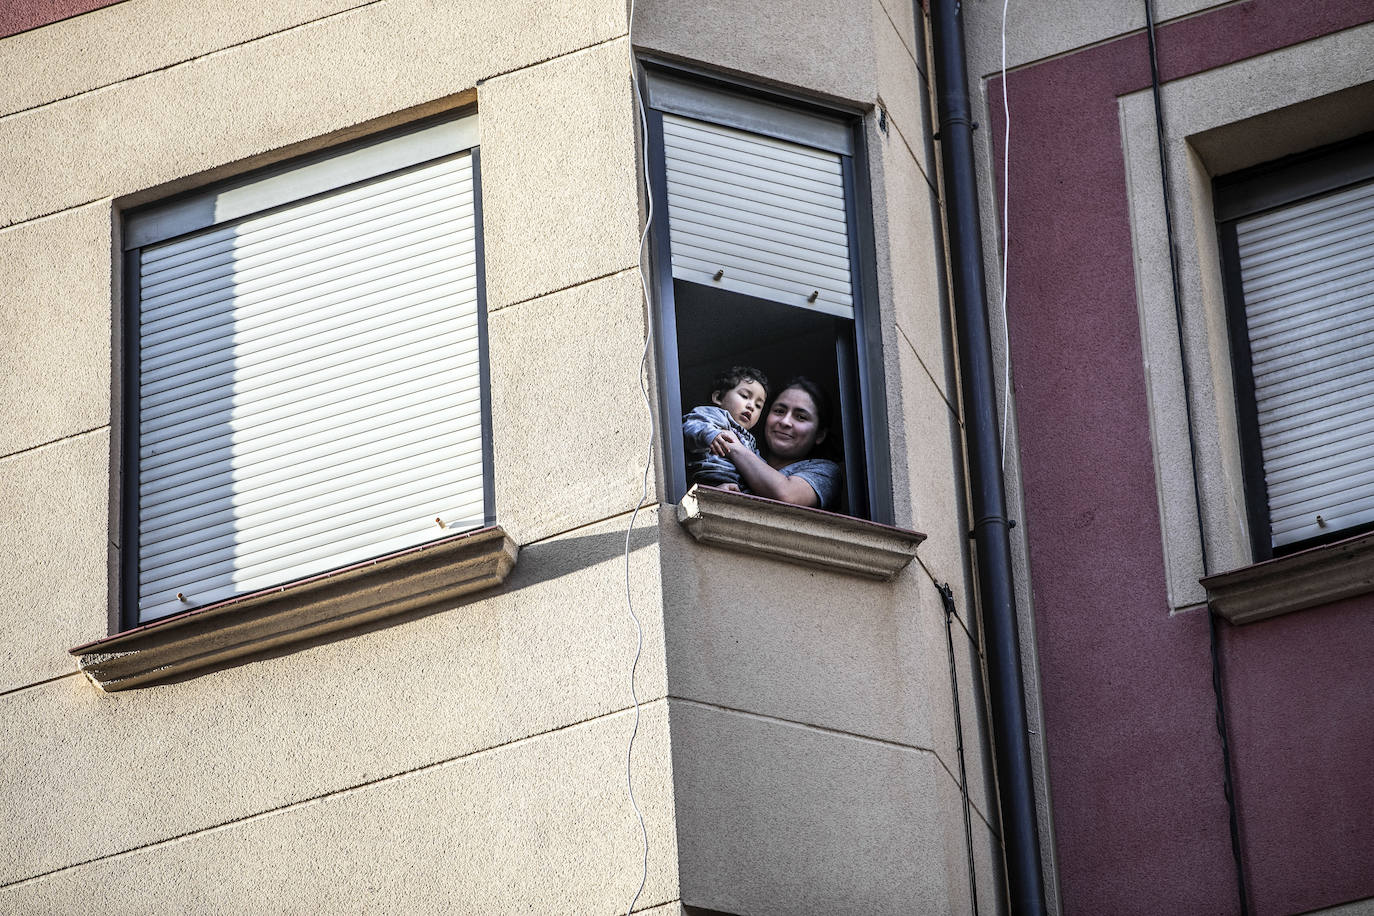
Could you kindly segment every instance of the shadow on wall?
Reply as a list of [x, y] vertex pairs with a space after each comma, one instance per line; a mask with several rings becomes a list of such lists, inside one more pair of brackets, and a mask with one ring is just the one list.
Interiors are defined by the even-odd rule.
[[[626, 542], [625, 531], [621, 529], [597, 534], [559, 538], [522, 548], [517, 564], [506, 582], [496, 588], [477, 592], [457, 603], [442, 603], [425, 606], [343, 630], [195, 670], [184, 675], [168, 678], [160, 683], [181, 683], [213, 672], [228, 670], [261, 661], [291, 655], [323, 645], [368, 635], [391, 627], [400, 626], [447, 611], [459, 612], [467, 605], [489, 601], [495, 596], [516, 592], [567, 576], [595, 566], [624, 558]], [[657, 524], [644, 524], [641, 518], [630, 539], [631, 553], [657, 545], [659, 538]]]

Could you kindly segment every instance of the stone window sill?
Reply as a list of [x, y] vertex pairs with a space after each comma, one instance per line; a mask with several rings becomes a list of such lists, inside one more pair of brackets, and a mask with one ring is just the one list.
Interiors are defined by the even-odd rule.
[[1236, 626], [1374, 591], [1374, 533], [1367, 533], [1340, 541], [1201, 579], [1212, 611]]
[[696, 540], [706, 544], [767, 556], [810, 567], [884, 581], [891, 580], [915, 558], [918, 545], [927, 537], [922, 533], [759, 497], [698, 485], [689, 490], [677, 508], [678, 520]]
[[458, 598], [502, 583], [515, 563], [519, 549], [500, 527], [487, 527], [315, 577], [202, 607], [71, 649], [81, 669], [103, 690], [112, 691], [153, 684], [266, 650], [277, 649], [351, 627]]

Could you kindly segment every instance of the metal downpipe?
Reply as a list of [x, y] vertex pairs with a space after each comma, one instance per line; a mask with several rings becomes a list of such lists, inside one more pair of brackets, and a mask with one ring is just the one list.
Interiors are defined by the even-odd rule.
[[969, 469], [980, 610], [987, 663], [999, 801], [1005, 851], [1010, 909], [1017, 916], [1043, 916], [1045, 905], [1012, 572], [1012, 563], [998, 427], [995, 376], [987, 310], [976, 180], [960, 0], [931, 0], [930, 6], [947, 231], [965, 415], [965, 444]]

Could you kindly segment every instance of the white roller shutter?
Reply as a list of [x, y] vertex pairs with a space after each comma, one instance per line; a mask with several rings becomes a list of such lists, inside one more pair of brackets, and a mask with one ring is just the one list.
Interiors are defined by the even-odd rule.
[[143, 621], [351, 564], [484, 524], [481, 374], [472, 156], [465, 152], [141, 249], [139, 258], [138, 493], [138, 604]]
[[847, 318], [853, 317], [850, 259], [841, 157], [836, 153], [665, 112], [663, 131], [669, 210], [672, 274], [677, 278]]
[[1237, 222], [1237, 237], [1273, 545], [1280, 546], [1374, 521], [1374, 182], [1320, 197]]

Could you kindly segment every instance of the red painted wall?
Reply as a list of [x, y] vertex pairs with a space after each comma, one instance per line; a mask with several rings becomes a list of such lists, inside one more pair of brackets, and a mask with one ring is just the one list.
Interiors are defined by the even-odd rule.
[[5, 37], [118, 3], [123, 0], [0, 0], [0, 39]]
[[[1200, 612], [1169, 617], [1150, 438], [1117, 97], [1150, 86], [1147, 42], [1138, 34], [1016, 71], [1007, 78], [1012, 119], [1009, 321], [1026, 503], [1026, 519], [1062, 899], [1068, 915], [1239, 913], [1214, 712], [1207, 619]], [[1222, 657], [1243, 848], [1253, 913], [1286, 915], [1374, 895], [1374, 697], [1369, 674], [1374, 652], [1373, 597], [1237, 628], [1222, 624]], [[1252, 0], [1166, 26], [1157, 33], [1163, 79], [1179, 78], [1374, 19], [1374, 4], [1361, 0], [1295, 4], [1289, 0]], [[1000, 85], [994, 85], [989, 108], [995, 137], [1002, 136]]]

